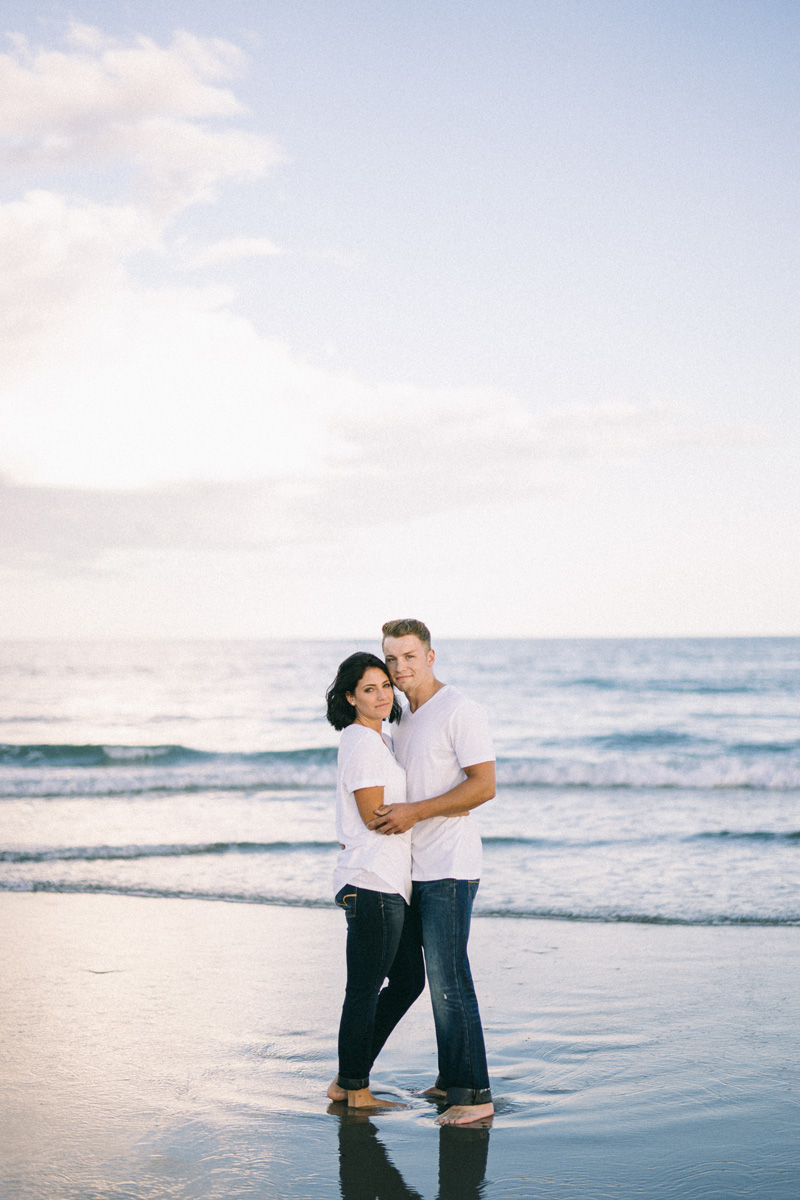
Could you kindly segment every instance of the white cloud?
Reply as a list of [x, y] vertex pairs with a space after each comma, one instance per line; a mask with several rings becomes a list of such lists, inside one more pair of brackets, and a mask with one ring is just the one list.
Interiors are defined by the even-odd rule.
[[186, 255], [185, 266], [189, 269], [202, 269], [212, 266], [219, 266], [235, 261], [279, 256], [286, 253], [269, 238], [248, 238], [240, 237], [221, 240]]
[[[176, 238], [177, 264], [163, 247], [179, 206], [211, 195], [219, 179], [264, 172], [277, 153], [263, 135], [207, 127], [205, 118], [239, 117], [243, 111], [232, 92], [219, 85], [242, 69], [242, 54], [230, 44], [177, 33], [167, 48], [140, 37], [126, 46], [89, 27], [73, 26], [67, 51], [34, 50], [21, 38], [0, 61], [0, 84], [6, 85], [0, 127], [8, 136], [6, 156], [20, 167], [117, 160], [149, 184], [149, 197], [100, 203], [38, 190], [0, 207], [0, 300], [6, 319], [0, 355], [11, 366], [0, 386], [0, 473], [12, 486], [3, 495], [14, 514], [13, 550], [92, 556], [116, 547], [259, 546], [332, 534], [344, 523], [371, 525], [386, 517], [390, 478], [407, 514], [435, 512], [467, 504], [510, 504], [545, 487], [566, 487], [581, 461], [632, 456], [721, 433], [696, 428], [691, 413], [664, 406], [614, 404], [537, 413], [519, 397], [492, 391], [366, 384], [345, 373], [314, 368], [235, 313], [229, 290], [176, 287], [169, 271], [186, 263], [185, 241]], [[193, 252], [190, 264], [200, 267], [279, 252], [267, 237], [225, 239]], [[161, 256], [162, 284], [144, 288], [131, 278], [130, 262], [147, 251]]]
[[166, 48], [140, 36], [128, 46], [87, 26], [72, 26], [66, 52], [33, 48], [23, 37], [12, 38], [12, 52], [0, 56], [0, 136], [4, 140], [0, 160], [13, 167], [39, 170], [88, 165], [94, 170], [124, 160], [137, 166], [150, 203], [165, 211], [214, 197], [214, 186], [223, 179], [258, 177], [283, 157], [275, 140], [239, 129], [222, 130], [202, 124], [207, 120], [242, 116], [245, 110], [229, 89], [218, 85], [240, 74], [245, 58], [237, 47], [218, 39], [201, 39], [180, 31]]
[[293, 479], [324, 498], [317, 516], [343, 511], [335, 499], [343, 489], [366, 505], [377, 480], [390, 468], [415, 504], [446, 508], [484, 495], [503, 502], [557, 481], [565, 463], [648, 453], [660, 447], [709, 437], [708, 431], [693, 428], [692, 415], [660, 406], [610, 405], [535, 414], [517, 397], [490, 391], [365, 384], [344, 373], [312, 367], [230, 310], [225, 292], [170, 288], [149, 291], [134, 287], [102, 261], [103, 246], [97, 254], [108, 276], [99, 296], [85, 295], [80, 326], [73, 320], [59, 336], [49, 338], [50, 353], [1, 399], [7, 432], [0, 455], [0, 468], [22, 483], [106, 489], [156, 487], [199, 482]]
[[[102, 203], [89, 194], [79, 198], [39, 187], [0, 208], [0, 386], [37, 367], [44, 358], [53, 364], [66, 345], [71, 361], [85, 341], [97, 343], [99, 330], [91, 329], [124, 293], [129, 262], [137, 253], [154, 252], [169, 266], [163, 238], [179, 208], [213, 196], [215, 185], [223, 179], [261, 175], [281, 156], [272, 139], [239, 129], [210, 128], [203, 120], [239, 116], [244, 111], [232, 92], [218, 84], [242, 71], [244, 56], [231, 44], [177, 32], [167, 48], [141, 37], [126, 46], [87, 26], [71, 28], [66, 51], [35, 49], [22, 37], [12, 38], [12, 52], [0, 56], [0, 162], [16, 166], [20, 180], [42, 176], [33, 168], [89, 167], [81, 176], [90, 194], [103, 165], [122, 169], [122, 174], [105, 180]], [[116, 189], [117, 199], [107, 201], [109, 186]], [[250, 239], [264, 251], [263, 239]]]
[[71, 204], [61, 195], [39, 190], [0, 207], [0, 387], [26, 371], [35, 371], [44, 356], [53, 361], [58, 341], [87, 337], [86, 325], [114, 291], [125, 285], [126, 262], [135, 252], [158, 243], [158, 227], [147, 212], [130, 204], [117, 206], [88, 203]]
[[161, 47], [146, 37], [137, 37], [127, 46], [91, 27], [73, 24], [66, 38], [70, 50], [58, 51], [32, 47], [26, 37], [12, 36], [12, 53], [0, 55], [0, 131], [16, 136], [25, 135], [47, 139], [59, 132], [79, 133], [108, 121], [164, 115], [199, 117], [239, 115], [244, 110], [231, 91], [215, 85], [241, 73], [245, 58], [237, 47], [218, 39], [200, 39], [182, 31], [175, 34], [170, 47]]
[[295, 483], [279, 480], [247, 484], [204, 484], [122, 491], [102, 491], [80, 488], [7, 486], [0, 483], [0, 547], [7, 563], [30, 563], [48, 569], [52, 564], [84, 570], [87, 564], [104, 561], [114, 551], [224, 551], [265, 548], [286, 543], [290, 531], [293, 538], [308, 536], [309, 530], [298, 520], [291, 531], [287, 527], [287, 516], [303, 495]]

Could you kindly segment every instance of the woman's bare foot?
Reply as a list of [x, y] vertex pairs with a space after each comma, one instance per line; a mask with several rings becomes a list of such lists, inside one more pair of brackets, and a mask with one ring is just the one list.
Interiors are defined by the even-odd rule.
[[441, 1099], [446, 1098], [446, 1091], [433, 1085], [421, 1093], [422, 1096], [432, 1099]]
[[470, 1106], [460, 1105], [454, 1105], [449, 1108], [437, 1118], [435, 1123], [439, 1125], [463, 1125], [472, 1123], [476, 1121], [490, 1117], [494, 1114], [494, 1105], [490, 1102], [483, 1104]]
[[328, 1088], [326, 1094], [330, 1100], [338, 1102], [343, 1102], [347, 1100], [347, 1091], [339, 1086], [338, 1079], [338, 1075], [331, 1083]]
[[404, 1108], [407, 1106], [401, 1102], [397, 1102], [379, 1099], [373, 1096], [368, 1087], [362, 1089], [346, 1091], [348, 1108], [377, 1109], [385, 1109]]

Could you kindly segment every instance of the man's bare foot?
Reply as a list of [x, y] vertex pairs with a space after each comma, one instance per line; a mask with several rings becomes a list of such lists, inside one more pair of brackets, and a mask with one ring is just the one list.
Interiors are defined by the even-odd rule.
[[331, 1101], [342, 1102], [347, 1100], [347, 1094], [346, 1090], [340, 1087], [338, 1081], [338, 1075], [331, 1083], [328, 1088], [326, 1094]]
[[446, 1098], [446, 1091], [433, 1085], [421, 1093], [422, 1096], [432, 1099], [442, 1099]]
[[403, 1108], [407, 1106], [401, 1102], [384, 1100], [374, 1097], [369, 1088], [347, 1091], [347, 1102], [348, 1108], [371, 1109], [387, 1109]]
[[490, 1102], [483, 1104], [470, 1106], [464, 1105], [454, 1105], [449, 1108], [437, 1118], [435, 1123], [439, 1125], [466, 1125], [490, 1117], [494, 1114], [494, 1105]]

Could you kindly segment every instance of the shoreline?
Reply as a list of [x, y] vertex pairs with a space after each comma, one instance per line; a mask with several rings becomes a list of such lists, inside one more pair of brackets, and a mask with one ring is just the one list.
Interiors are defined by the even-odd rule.
[[0, 893], [0, 948], [5, 966], [0, 994], [4, 1042], [0, 1190], [12, 1200], [71, 1200], [264, 1195], [272, 1200], [355, 1200], [365, 1175], [398, 1196], [471, 1199], [636, 1197], [795, 1200], [800, 1187], [796, 1129], [800, 1106], [800, 1065], [794, 1048], [800, 1012], [795, 966], [796, 926], [664, 924], [580, 919], [482, 916], [472, 925], [471, 957], [483, 1018], [497, 1113], [489, 1130], [438, 1130], [432, 1122], [437, 1109], [418, 1095], [436, 1075], [435, 1048], [428, 997], [422, 996], [383, 1053], [373, 1076], [374, 1089], [405, 1099], [406, 1110], [361, 1118], [329, 1103], [323, 1092], [335, 1070], [335, 1039], [343, 988], [344, 924], [333, 907], [187, 899], [178, 906], [163, 898], [43, 890]]
[[[782, 918], [725, 916], [714, 918], [690, 918], [624, 913], [611, 915], [539, 911], [489, 910], [473, 910], [472, 921], [496, 920], [501, 921], [517, 920], [602, 925], [631, 925], [692, 928], [800, 928], [800, 915]], [[333, 901], [312, 899], [275, 898], [258, 896], [159, 890], [131, 887], [94, 886], [90, 884], [72, 887], [58, 884], [35, 883], [29, 886], [0, 886], [0, 895], [46, 895], [107, 896], [137, 899], [229, 904], [259, 907], [338, 911]]]

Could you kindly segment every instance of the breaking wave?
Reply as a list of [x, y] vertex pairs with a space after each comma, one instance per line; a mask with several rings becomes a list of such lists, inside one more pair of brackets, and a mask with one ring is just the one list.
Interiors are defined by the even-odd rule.
[[[218, 753], [196, 750], [177, 745], [149, 746], [84, 745], [0, 745], [0, 798], [81, 796], [110, 797], [159, 792], [194, 792], [204, 790], [316, 790], [336, 787], [336, 747], [249, 753]], [[505, 788], [526, 787], [745, 789], [784, 790], [800, 789], [800, 741], [773, 743], [740, 743], [712, 751], [703, 740], [653, 731], [598, 739], [542, 756], [500, 757], [497, 764], [498, 785]]]

